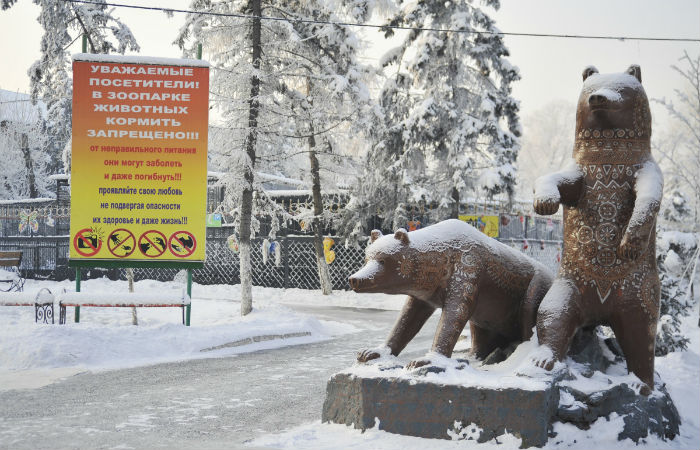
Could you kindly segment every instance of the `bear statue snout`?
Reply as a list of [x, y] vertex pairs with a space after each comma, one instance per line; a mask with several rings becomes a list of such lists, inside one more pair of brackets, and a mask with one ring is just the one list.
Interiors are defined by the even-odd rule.
[[592, 111], [609, 110], [619, 110], [623, 105], [623, 99], [621, 94], [617, 90], [606, 88], [601, 88], [590, 94], [588, 98], [588, 102], [589, 106]]
[[352, 277], [349, 277], [349, 283], [352, 290], [356, 292], [361, 288], [362, 282], [363, 280], [357, 277], [354, 276], [350, 276]]
[[590, 95], [588, 100], [589, 106], [593, 109], [600, 109], [604, 108], [608, 106], [608, 99], [604, 95], [596, 94]]
[[350, 289], [356, 292], [365, 292], [372, 289], [374, 283], [366, 278], [358, 277], [354, 275], [347, 279], [350, 284]]

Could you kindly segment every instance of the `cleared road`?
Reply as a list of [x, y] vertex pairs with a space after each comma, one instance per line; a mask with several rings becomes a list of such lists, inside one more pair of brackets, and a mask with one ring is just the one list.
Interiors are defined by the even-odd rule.
[[[239, 448], [244, 442], [262, 434], [278, 431], [320, 419], [326, 383], [330, 375], [352, 364], [357, 349], [381, 344], [399, 312], [348, 308], [292, 307], [322, 319], [351, 323], [363, 331], [325, 342], [238, 355], [234, 357], [197, 360], [106, 372], [81, 374], [39, 389], [0, 392], [0, 448], [22, 449], [105, 448]], [[406, 361], [423, 354], [429, 349], [437, 320], [436, 313], [402, 355]]]

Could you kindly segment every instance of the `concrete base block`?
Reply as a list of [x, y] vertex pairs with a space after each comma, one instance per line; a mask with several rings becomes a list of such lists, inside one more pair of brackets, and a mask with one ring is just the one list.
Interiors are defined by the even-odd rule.
[[462, 428], [474, 423], [479, 429], [468, 433], [479, 442], [485, 442], [507, 432], [522, 438], [522, 447], [541, 446], [547, 442], [550, 425], [559, 405], [559, 389], [550, 384], [539, 390], [530, 390], [514, 388], [494, 388], [439, 384], [391, 377], [366, 378], [348, 373], [338, 373], [329, 380], [322, 416], [322, 421], [351, 425], [358, 429], [367, 429], [375, 426], [375, 418], [379, 420], [379, 429], [394, 433], [429, 438], [449, 439], [459, 434]]

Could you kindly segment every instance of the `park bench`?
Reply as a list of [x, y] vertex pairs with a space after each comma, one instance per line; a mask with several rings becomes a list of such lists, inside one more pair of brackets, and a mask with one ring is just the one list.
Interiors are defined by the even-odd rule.
[[22, 291], [25, 281], [21, 274], [19, 267], [21, 263], [22, 255], [22, 251], [0, 251], [0, 291], [8, 292], [13, 291]]
[[35, 306], [35, 322], [41, 322], [49, 324], [49, 319], [53, 325], [54, 321], [54, 297], [48, 288], [41, 288], [37, 293], [23, 292], [0, 292], [0, 306]]
[[135, 307], [139, 308], [148, 307], [178, 307], [182, 308], [182, 320], [185, 325], [185, 308], [189, 305], [191, 301], [188, 295], [184, 291], [181, 293], [162, 293], [154, 294], [132, 293], [105, 293], [83, 292], [64, 292], [58, 295], [59, 311], [59, 324], [66, 324], [66, 307], [75, 307], [75, 323], [80, 322], [80, 307]]

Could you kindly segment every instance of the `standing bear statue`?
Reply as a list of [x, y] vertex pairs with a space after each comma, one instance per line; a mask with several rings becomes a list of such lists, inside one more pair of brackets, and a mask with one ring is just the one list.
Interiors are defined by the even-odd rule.
[[563, 204], [564, 226], [564, 244], [563, 257], [558, 275], [539, 308], [536, 327], [539, 343], [545, 347], [533, 358], [536, 365], [551, 371], [555, 362], [565, 356], [577, 330], [582, 327], [604, 324], [612, 328], [624, 354], [628, 367], [645, 385], [640, 386], [641, 393], [647, 394], [653, 389], [655, 336], [659, 311], [660, 289], [655, 253], [655, 226], [663, 189], [662, 175], [650, 152], [651, 119], [648, 100], [641, 82], [641, 68], [633, 64], [625, 73], [601, 74], [592, 66], [583, 71], [583, 86], [577, 106], [575, 143], [572, 163], [562, 171], [541, 177], [536, 181], [534, 211], [542, 215], [554, 214]]
[[[408, 295], [404, 307], [383, 347], [361, 351], [358, 355], [358, 362], [366, 362], [390, 354], [397, 356], [414, 337], [437, 308], [442, 309], [431, 352], [450, 357], [460, 335], [469, 320], [472, 343], [471, 351], [477, 358], [484, 358], [497, 348], [503, 348], [514, 342], [521, 342], [530, 338], [535, 324], [537, 308], [552, 283], [553, 276], [547, 268], [518, 251], [483, 234], [467, 223], [453, 219], [411, 232], [400, 229], [393, 235], [384, 236], [377, 230], [371, 231], [371, 243], [366, 252], [366, 265], [348, 279], [351, 287], [357, 293], [377, 292]], [[428, 357], [409, 362], [407, 369], [419, 367], [432, 363]]]

